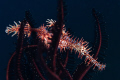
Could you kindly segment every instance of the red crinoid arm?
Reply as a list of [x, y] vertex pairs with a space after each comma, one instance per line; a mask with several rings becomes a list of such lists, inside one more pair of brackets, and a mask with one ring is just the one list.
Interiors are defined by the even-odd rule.
[[10, 80], [9, 77], [9, 69], [11, 61], [15, 55], [17, 53], [15, 52], [14, 52], [9, 60], [7, 67], [6, 78], [6, 80]]
[[[60, 77], [55, 73], [46, 65], [46, 62], [44, 61], [43, 56], [42, 54], [44, 50], [45, 46], [44, 43], [43, 44], [41, 40], [39, 41], [39, 45], [38, 45], [38, 52], [40, 53], [37, 55], [39, 58], [40, 59], [40, 63], [43, 68], [47, 72], [47, 75], [49, 75], [48, 77], [49, 77], [50, 80], [61, 80]], [[43, 41], [44, 42], [44, 41]]]
[[[67, 50], [66, 53], [66, 58], [64, 63], [63, 66], [65, 68], [67, 64], [68, 60], [69, 50]], [[60, 70], [59, 75], [60, 76], [62, 72], [62, 70]]]
[[54, 52], [53, 61], [53, 69], [55, 73], [56, 69], [56, 61], [57, 51], [60, 39], [61, 35], [62, 35], [63, 23], [64, 19], [64, 15], [63, 4], [63, 0], [59, 0], [58, 4], [59, 2], [58, 6], [59, 10], [58, 8], [59, 11], [58, 16], [58, 23], [57, 21], [58, 25], [57, 23], [54, 27], [56, 27], [56, 30], [58, 30], [57, 34], [53, 33], [54, 35], [55, 36], [59, 36], [57, 37], [52, 38], [54, 39], [55, 38], [59, 38], [55, 40], [57, 40], [54, 48], [55, 48]]

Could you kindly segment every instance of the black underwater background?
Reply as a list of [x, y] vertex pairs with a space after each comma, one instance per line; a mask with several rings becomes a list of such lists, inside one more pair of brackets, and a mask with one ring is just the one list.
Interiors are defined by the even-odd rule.
[[[120, 80], [120, 54], [119, 50], [120, 46], [120, 0], [66, 0], [67, 6], [67, 12], [69, 13], [66, 18], [68, 22], [66, 22], [66, 28], [71, 28], [71, 29], [74, 33], [75, 31], [74, 36], [81, 38], [81, 37], [85, 38], [83, 39], [89, 42], [93, 40], [94, 38], [94, 19], [92, 15], [92, 8], [95, 8], [96, 11], [101, 13], [104, 17], [104, 21], [106, 22], [106, 31], [109, 36], [108, 44], [109, 42], [109, 44], [105, 54], [108, 56], [105, 59], [104, 63], [106, 63], [106, 67], [105, 70], [102, 71], [97, 74], [93, 75], [93, 76], [92, 80]], [[13, 21], [22, 21], [25, 15], [25, 10], [30, 10], [31, 13], [36, 23], [36, 27], [40, 26], [41, 24], [45, 23], [46, 19], [52, 19], [56, 20], [57, 18], [57, 0], [1, 0], [0, 3], [0, 47], [0, 80], [6, 80], [6, 69], [8, 61], [9, 60], [11, 56], [9, 53], [13, 53], [15, 50], [15, 44], [12, 43], [17, 41], [17, 36], [11, 37], [11, 33], [9, 36], [5, 33], [6, 26], [10, 25], [8, 24], [13, 24]]]

